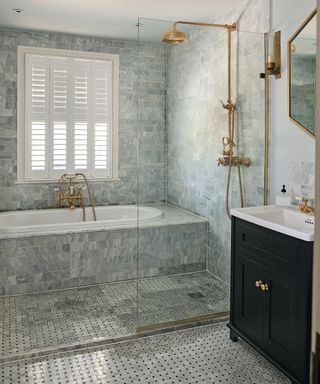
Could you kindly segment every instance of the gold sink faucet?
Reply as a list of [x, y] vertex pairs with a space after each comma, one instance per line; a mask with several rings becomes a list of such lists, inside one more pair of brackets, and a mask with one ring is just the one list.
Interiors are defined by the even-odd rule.
[[299, 210], [304, 213], [310, 214], [314, 214], [315, 210], [315, 209], [309, 206], [308, 203], [308, 199], [304, 197], [302, 198], [302, 202], [299, 206]]

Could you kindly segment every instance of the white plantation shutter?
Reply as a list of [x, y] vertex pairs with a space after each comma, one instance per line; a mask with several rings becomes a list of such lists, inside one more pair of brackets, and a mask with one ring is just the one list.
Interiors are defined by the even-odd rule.
[[92, 124], [89, 123], [90, 114], [89, 105], [89, 79], [91, 79], [91, 71], [90, 64], [84, 62], [75, 64], [74, 81], [74, 134], [74, 152], [75, 156], [74, 161], [74, 166], [77, 171], [86, 171], [90, 163], [88, 156], [92, 143], [89, 139], [89, 129], [87, 128], [93, 129]]
[[92, 60], [69, 57], [57, 57], [26, 54], [26, 93], [25, 97], [26, 119], [26, 180], [56, 179], [64, 172], [70, 173], [83, 172], [90, 178], [112, 178], [113, 162], [113, 62], [109, 60]]
[[50, 133], [50, 140], [48, 144], [48, 156], [50, 156], [49, 173], [49, 178], [55, 176], [56, 179], [63, 171], [67, 171], [67, 135], [68, 99], [68, 79], [70, 74], [67, 59], [51, 58], [50, 61], [50, 96], [48, 103], [50, 106], [50, 126], [47, 128]]
[[110, 128], [112, 124], [112, 106], [111, 104], [112, 96], [111, 92], [112, 88], [112, 66], [108, 63], [99, 63], [93, 67], [93, 80], [94, 108], [93, 112], [94, 126], [94, 139], [93, 137], [94, 144], [93, 165], [97, 175], [102, 174], [104, 169], [111, 169], [112, 149], [112, 136], [111, 138], [112, 131]]
[[26, 106], [28, 112], [26, 117], [27, 121], [26, 163], [31, 165], [27, 169], [27, 176], [36, 179], [46, 178], [48, 166], [47, 161], [47, 150], [46, 145], [48, 138], [47, 128], [49, 124], [49, 112], [47, 100], [49, 99], [49, 90], [48, 86], [49, 80], [49, 60], [44, 57], [33, 57], [28, 56], [26, 61], [28, 74], [27, 81], [27, 86], [28, 96]]

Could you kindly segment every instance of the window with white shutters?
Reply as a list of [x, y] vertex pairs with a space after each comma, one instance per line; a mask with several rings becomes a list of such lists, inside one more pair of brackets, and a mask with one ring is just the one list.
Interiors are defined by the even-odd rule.
[[[20, 78], [19, 86], [24, 89], [19, 91], [18, 103], [20, 112], [20, 117], [18, 131], [18, 157], [18, 168], [18, 181], [37, 181], [56, 180], [62, 173], [71, 173], [82, 172], [92, 179], [100, 178], [111, 179], [117, 178], [118, 157], [117, 144], [117, 114], [118, 56], [93, 53], [19, 47], [21, 51], [19, 57], [20, 65], [17, 73]], [[24, 153], [23, 160], [20, 152]]]

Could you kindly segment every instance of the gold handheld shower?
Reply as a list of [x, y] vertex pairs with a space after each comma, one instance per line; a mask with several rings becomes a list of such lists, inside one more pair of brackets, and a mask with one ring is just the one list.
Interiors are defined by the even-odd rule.
[[188, 35], [184, 32], [177, 30], [177, 24], [182, 24], [198, 26], [222, 28], [227, 29], [228, 33], [228, 96], [227, 103], [222, 103], [223, 108], [228, 111], [228, 137], [224, 137], [223, 141], [225, 148], [223, 155], [223, 158], [218, 159], [218, 165], [227, 166], [229, 167], [226, 191], [226, 210], [230, 219], [230, 212], [229, 199], [231, 179], [231, 172], [232, 166], [236, 166], [238, 168], [238, 172], [241, 208], [244, 206], [244, 198], [241, 174], [240, 169], [240, 165], [250, 166], [250, 159], [244, 158], [244, 159], [234, 155], [234, 151], [233, 149], [236, 145], [234, 140], [235, 136], [235, 106], [232, 100], [232, 88], [231, 65], [231, 56], [232, 52], [231, 35], [233, 31], [236, 31], [236, 23], [230, 25], [228, 24], [212, 24], [196, 22], [182, 21], [178, 21], [174, 23], [171, 31], [167, 32], [163, 35], [162, 41], [167, 44], [175, 44], [173, 45], [184, 43], [188, 41]]

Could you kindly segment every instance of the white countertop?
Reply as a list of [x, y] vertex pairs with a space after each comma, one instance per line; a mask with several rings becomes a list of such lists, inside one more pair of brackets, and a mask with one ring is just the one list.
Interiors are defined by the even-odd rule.
[[231, 215], [252, 223], [280, 233], [286, 234], [295, 238], [310, 242], [314, 242], [314, 216], [310, 214], [306, 214], [299, 211], [298, 207], [294, 206], [285, 207], [275, 206], [261, 206], [259, 207], [255, 207], [232, 209], [231, 211]]

